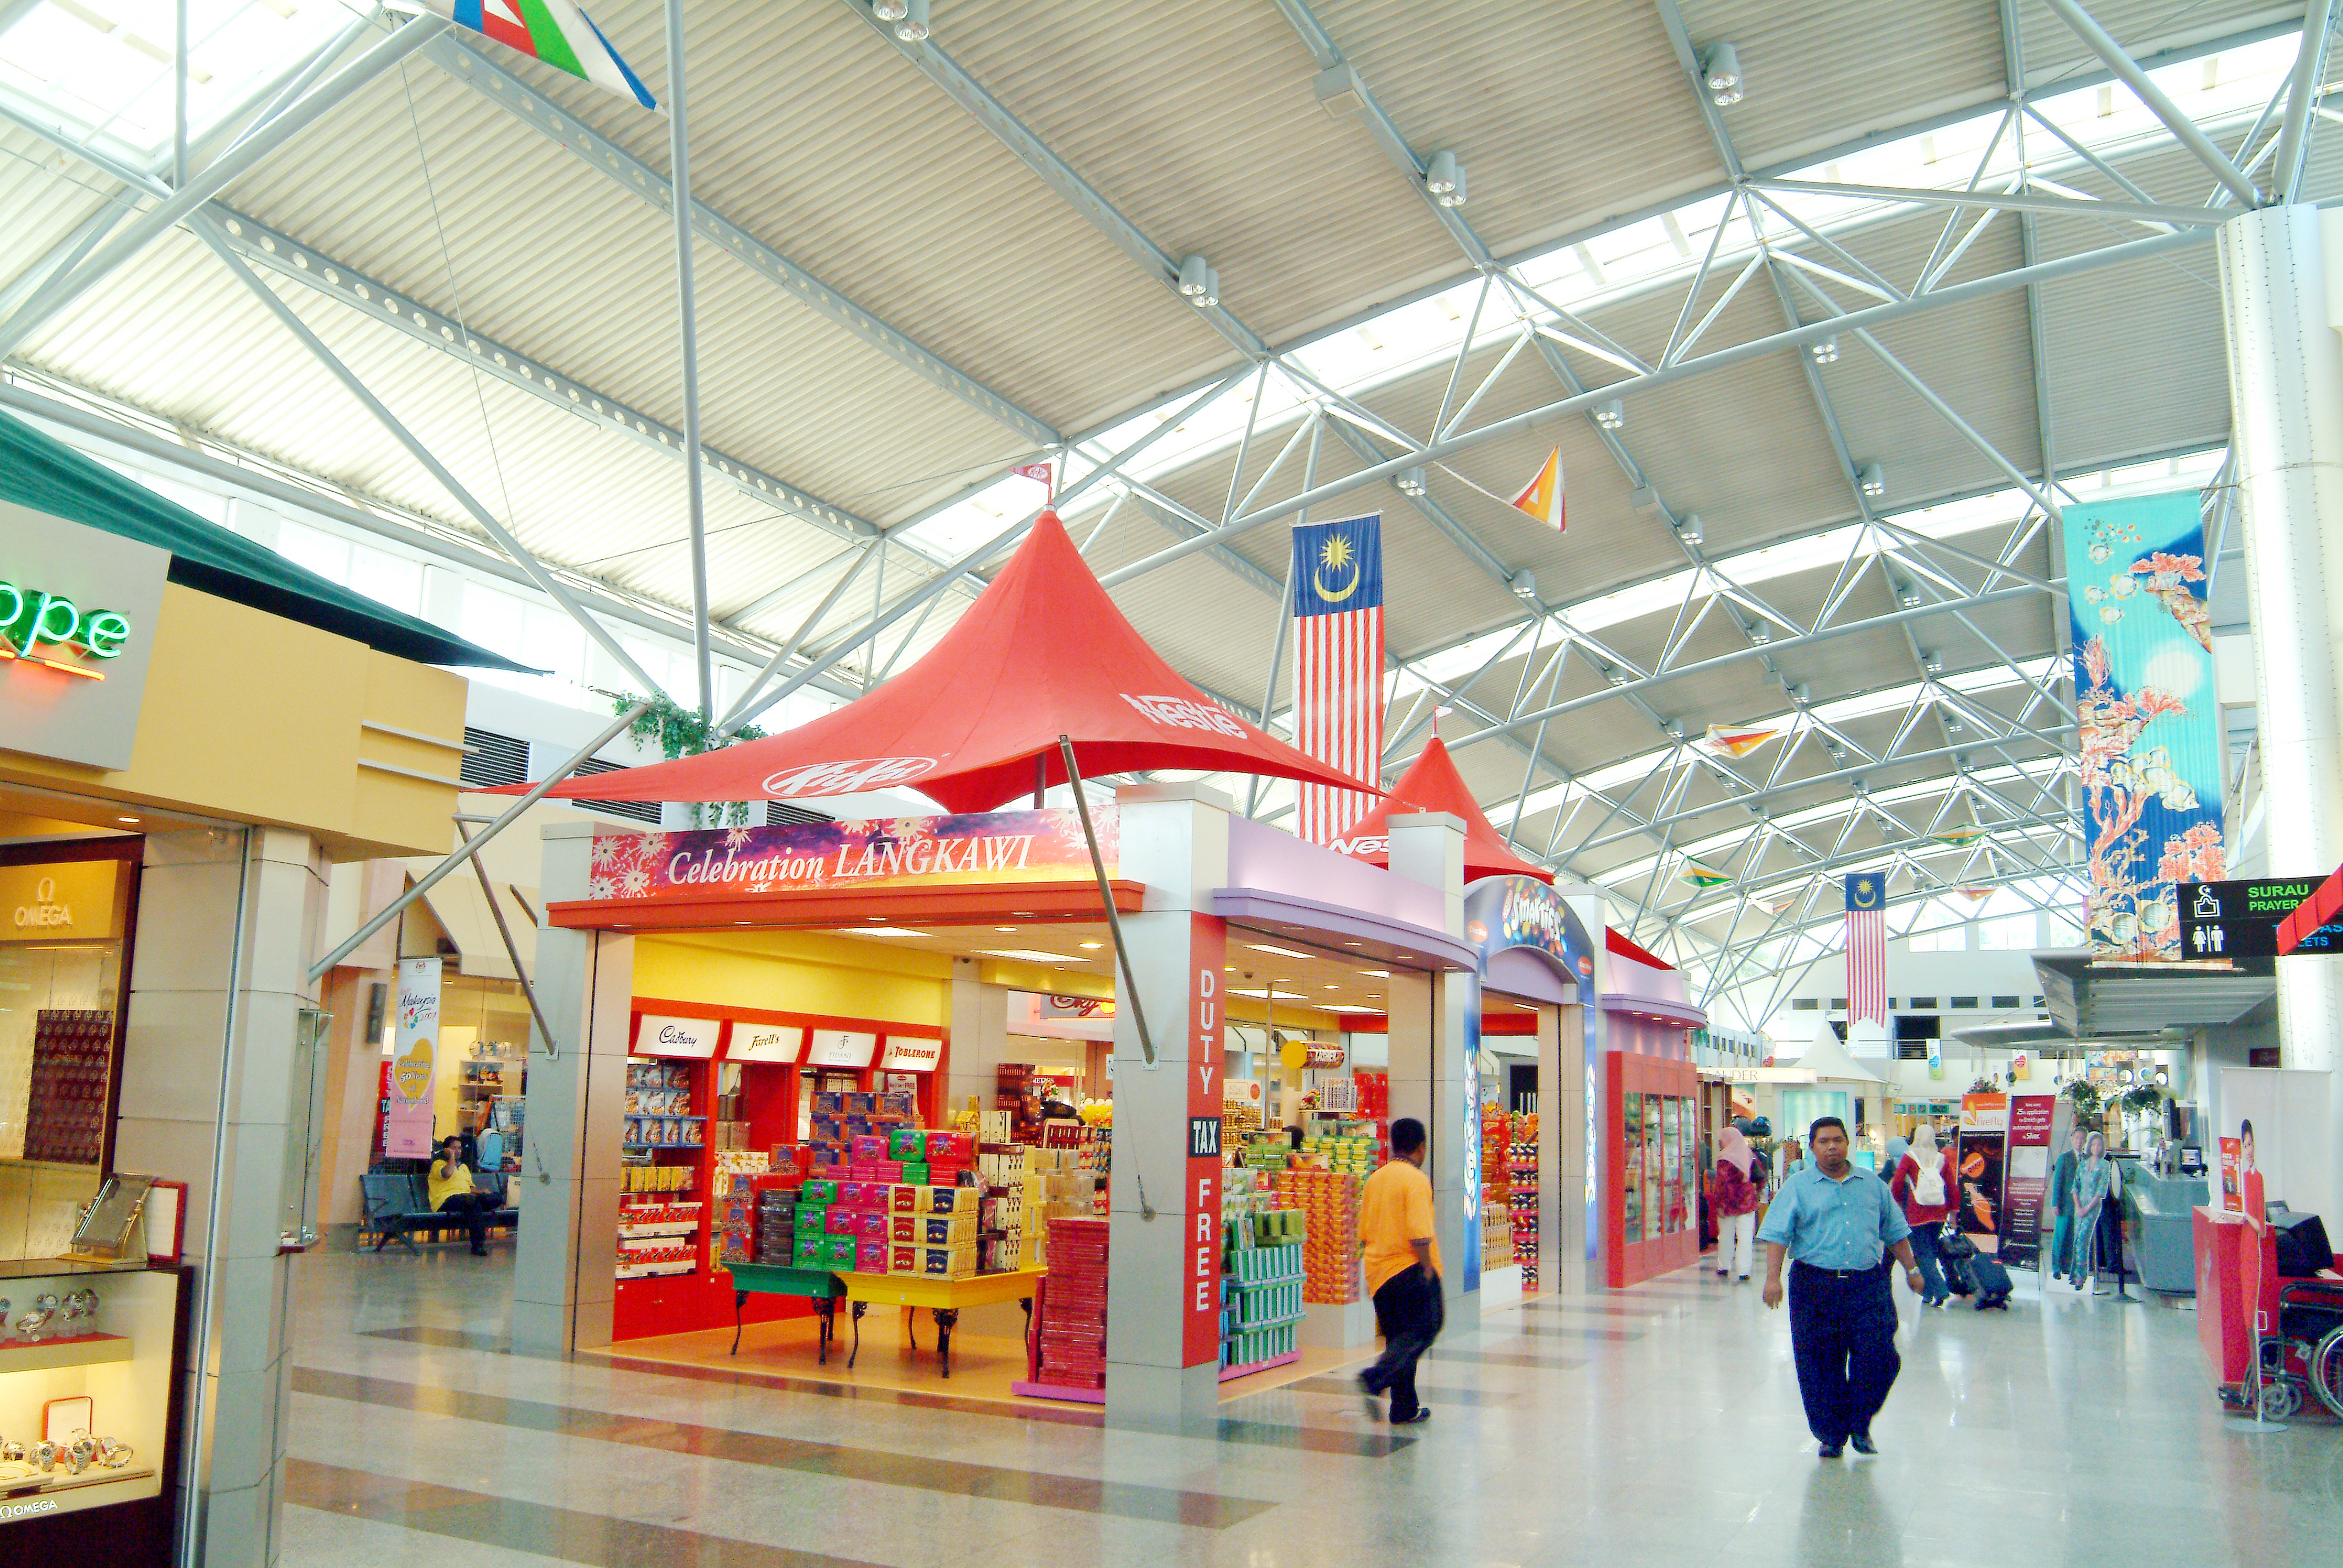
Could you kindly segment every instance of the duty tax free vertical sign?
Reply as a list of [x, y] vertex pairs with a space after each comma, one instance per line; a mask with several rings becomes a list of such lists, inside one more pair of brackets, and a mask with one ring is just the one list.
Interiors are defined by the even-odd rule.
[[171, 558], [167, 551], [9, 503], [0, 503], [0, 730], [9, 749], [109, 769], [127, 769], [132, 761], [152, 642]]
[[1188, 1274], [1182, 1340], [1182, 1364], [1191, 1367], [1217, 1362], [1221, 1350], [1221, 1124], [1226, 1014], [1225, 999], [1226, 925], [1220, 918], [1192, 914], [1188, 1042], [1185, 1065], [1188, 1136], [1182, 1200]]

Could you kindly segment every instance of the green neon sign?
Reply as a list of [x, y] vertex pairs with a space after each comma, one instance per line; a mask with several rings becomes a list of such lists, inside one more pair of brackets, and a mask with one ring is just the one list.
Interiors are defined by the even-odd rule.
[[0, 637], [5, 638], [12, 654], [26, 656], [39, 644], [75, 648], [100, 660], [119, 657], [134, 630], [126, 617], [109, 608], [85, 612], [67, 597], [0, 580]]

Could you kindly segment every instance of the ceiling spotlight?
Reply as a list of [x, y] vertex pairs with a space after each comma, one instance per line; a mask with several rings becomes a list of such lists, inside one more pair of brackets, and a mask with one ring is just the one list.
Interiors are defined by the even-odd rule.
[[874, 16], [882, 21], [891, 22], [900, 21], [906, 16], [908, 9], [907, 0], [873, 0], [872, 10]]
[[1815, 341], [1808, 346], [1811, 357], [1816, 365], [1825, 365], [1835, 363], [1839, 359], [1839, 347], [1837, 337], [1834, 335]]
[[1509, 584], [1512, 592], [1517, 597], [1526, 601], [1535, 602], [1537, 598], [1537, 580], [1534, 570], [1525, 568], [1513, 576]]
[[1906, 608], [1918, 608], [1921, 601], [1916, 587], [1908, 581], [1898, 578], [1891, 578], [1891, 587], [1899, 606]]
[[1729, 41], [1710, 45], [1703, 56], [1703, 82], [1714, 103], [1720, 106], [1729, 106], [1741, 101], [1745, 95], [1744, 82], [1735, 47]]
[[1625, 687], [1629, 682], [1630, 678], [1624, 670], [1614, 667], [1606, 672], [1606, 678], [1610, 686], [1615, 689]]
[[1946, 720], [1946, 727], [1948, 734], [1957, 735], [1964, 732], [1965, 727], [1961, 719], [1947, 714]]
[[1678, 522], [1677, 530], [1680, 538], [1687, 543], [1697, 546], [1704, 543], [1704, 525], [1698, 514], [1688, 514]]
[[1878, 462], [1866, 462], [1860, 466], [1857, 476], [1860, 490], [1865, 497], [1875, 498], [1885, 495], [1886, 487], [1883, 467]]
[[1921, 662], [1923, 669], [1927, 673], [1933, 675], [1941, 673], [1944, 667], [1942, 655], [1936, 650], [1923, 649], [1921, 653]]
[[1752, 642], [1758, 646], [1765, 646], [1771, 642], [1771, 629], [1763, 624], [1753, 624], [1748, 629], [1748, 635]]
[[900, 13], [894, 23], [894, 35], [900, 42], [914, 43], [925, 40], [930, 35], [930, 0], [899, 0]]
[[1202, 255], [1190, 255], [1181, 265], [1178, 280], [1178, 291], [1202, 307], [1206, 307], [1217, 302], [1217, 273]]
[[1467, 180], [1465, 171], [1452, 151], [1443, 151], [1433, 154], [1424, 177], [1425, 190], [1443, 207], [1462, 206], [1467, 201]]
[[1614, 397], [1594, 408], [1594, 418], [1599, 427], [1608, 430], [1616, 430], [1622, 428], [1625, 422], [1623, 398]]
[[1412, 496], [1422, 496], [1427, 493], [1427, 485], [1423, 468], [1420, 466], [1413, 466], [1402, 470], [1396, 477], [1396, 486], [1403, 493]]

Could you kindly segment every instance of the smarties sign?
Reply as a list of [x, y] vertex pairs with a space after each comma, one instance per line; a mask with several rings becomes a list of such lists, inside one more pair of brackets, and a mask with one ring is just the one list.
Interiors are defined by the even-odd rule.
[[152, 642], [171, 558], [168, 551], [12, 504], [0, 503], [0, 744], [8, 749], [111, 769], [126, 769], [131, 763]]

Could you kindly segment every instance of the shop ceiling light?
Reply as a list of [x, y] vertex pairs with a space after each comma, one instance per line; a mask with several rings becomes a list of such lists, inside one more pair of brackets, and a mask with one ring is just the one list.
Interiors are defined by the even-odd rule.
[[1014, 926], [1003, 925], [993, 928], [997, 933], [1013, 933], [1019, 929]]
[[1617, 430], [1623, 427], [1625, 422], [1623, 398], [1614, 397], [1594, 408], [1595, 421], [1600, 427], [1606, 430]]
[[1080, 948], [1085, 950], [1096, 950], [1101, 949], [1103, 944], [1097, 941], [1086, 941], [1079, 944]]
[[1041, 964], [1060, 965], [1078, 961], [1063, 954], [1036, 950], [975, 950], [981, 956], [991, 956]]
[[900, 14], [894, 23], [894, 35], [900, 42], [914, 43], [925, 40], [930, 34], [930, 0], [900, 0]]
[[1396, 476], [1395, 484], [1403, 493], [1412, 496], [1425, 495], [1427, 488], [1424, 471], [1421, 466], [1414, 466], [1403, 469]]
[[913, 930], [883, 926], [868, 926], [860, 928], [840, 928], [841, 934], [882, 938], [924, 938], [928, 933]]
[[1858, 468], [1858, 480], [1862, 494], [1866, 497], [1875, 498], [1887, 493], [1883, 467], [1878, 462], [1866, 462]]
[[1816, 365], [1835, 364], [1839, 358], [1838, 338], [1834, 335], [1816, 340], [1809, 345], [1809, 353]]
[[1246, 943], [1254, 951], [1306, 960], [1317, 955], [1267, 944]]
[[1745, 85], [1735, 45], [1729, 42], [1719, 42], [1709, 46], [1703, 57], [1703, 82], [1713, 102], [1720, 106], [1729, 106], [1741, 101], [1745, 95]]
[[1468, 198], [1466, 172], [1453, 152], [1443, 150], [1434, 154], [1429, 164], [1424, 178], [1425, 189], [1442, 207], [1453, 207], [1463, 206]]

